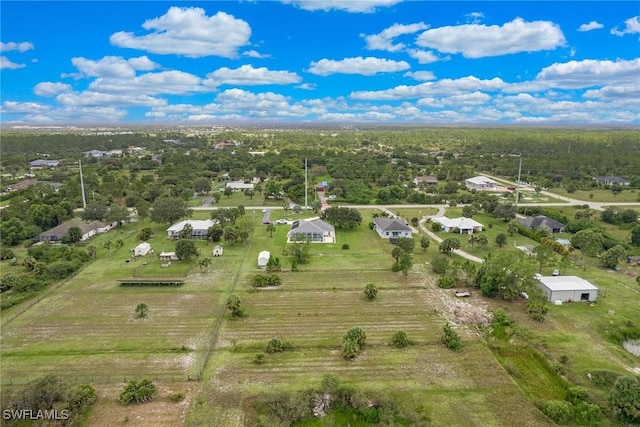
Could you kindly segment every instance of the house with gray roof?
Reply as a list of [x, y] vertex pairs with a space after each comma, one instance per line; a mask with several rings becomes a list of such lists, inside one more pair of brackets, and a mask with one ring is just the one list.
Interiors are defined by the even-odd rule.
[[542, 227], [547, 228], [553, 233], [560, 233], [565, 231], [566, 225], [560, 222], [546, 216], [540, 216], [530, 217], [518, 219], [518, 222], [522, 225], [530, 229], [534, 229]]
[[622, 177], [618, 176], [602, 176], [600, 177], [595, 177], [594, 179], [597, 183], [602, 184], [609, 185], [618, 184], [624, 186], [628, 186], [630, 185], [630, 181]]
[[111, 229], [111, 225], [103, 223], [99, 221], [95, 221], [88, 223], [78, 220], [69, 220], [49, 230], [42, 233], [35, 238], [36, 241], [61, 242], [64, 237], [69, 235], [69, 230], [73, 227], [78, 227], [81, 231], [81, 241], [84, 241], [96, 234], [107, 232]]
[[302, 239], [317, 243], [336, 243], [335, 229], [333, 225], [321, 220], [315, 220], [311, 221], [305, 220], [297, 220], [292, 223], [290, 231], [288, 233], [288, 242], [292, 242], [297, 240]]
[[377, 232], [380, 237], [384, 239], [388, 239], [392, 242], [401, 237], [412, 238], [413, 231], [406, 221], [399, 218], [378, 217], [373, 219], [373, 230]]

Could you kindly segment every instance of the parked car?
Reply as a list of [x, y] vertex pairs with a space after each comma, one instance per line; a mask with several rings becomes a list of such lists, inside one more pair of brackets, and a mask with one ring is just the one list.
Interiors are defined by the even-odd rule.
[[285, 219], [280, 219], [276, 221], [276, 224], [287, 224], [287, 220]]

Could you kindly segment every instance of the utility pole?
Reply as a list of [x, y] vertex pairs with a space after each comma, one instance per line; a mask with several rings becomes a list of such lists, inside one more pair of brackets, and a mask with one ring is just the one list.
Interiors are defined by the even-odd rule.
[[305, 158], [305, 209], [309, 208], [308, 207], [308, 172], [307, 168], [308, 168], [307, 162], [307, 158]]
[[81, 161], [79, 158], [80, 176], [80, 180], [82, 196], [83, 205], [83, 209], [86, 209], [87, 206], [86, 199], [84, 184], [83, 177]]
[[522, 158], [522, 154], [520, 154], [519, 166], [517, 182], [516, 183], [516, 189], [515, 204], [515, 208], [517, 209], [519, 198], [519, 189], [521, 176]]

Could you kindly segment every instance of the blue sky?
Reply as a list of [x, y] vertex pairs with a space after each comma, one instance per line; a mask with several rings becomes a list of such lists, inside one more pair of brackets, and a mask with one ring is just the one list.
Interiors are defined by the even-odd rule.
[[638, 1], [447, 2], [387, 0], [275, 0], [271, 1], [157, 2], [1, 1], [1, 121], [4, 126], [66, 124], [238, 124], [310, 122], [327, 123], [486, 124], [585, 124], [640, 125], [640, 7]]

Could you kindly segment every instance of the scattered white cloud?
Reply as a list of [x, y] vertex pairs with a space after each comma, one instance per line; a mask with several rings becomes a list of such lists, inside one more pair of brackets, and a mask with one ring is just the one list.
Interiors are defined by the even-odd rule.
[[636, 103], [640, 104], [640, 86], [636, 85], [627, 85], [625, 86], [607, 86], [601, 89], [589, 90], [585, 91], [584, 98], [613, 99], [626, 99], [635, 100]]
[[565, 38], [558, 25], [548, 21], [541, 21], [527, 22], [520, 18], [515, 19], [501, 26], [494, 25], [490, 26], [474, 24], [469, 24], [454, 26], [444, 26], [427, 30], [418, 36], [416, 44], [420, 46], [437, 50], [444, 53], [454, 54], [459, 53], [468, 58], [479, 58], [526, 52], [532, 52], [544, 50], [551, 50], [565, 45]]
[[393, 43], [394, 39], [402, 35], [413, 34], [419, 31], [427, 29], [428, 25], [421, 23], [416, 23], [414, 24], [394, 24], [390, 27], [377, 34], [369, 35], [361, 35], [366, 40], [366, 48], [370, 50], [382, 50], [392, 52], [402, 51], [405, 47], [405, 43]]
[[30, 42], [9, 42], [5, 43], [0, 41], [0, 52], [11, 51], [16, 51], [23, 52], [34, 49], [34, 45]]
[[128, 79], [114, 78], [98, 78], [91, 82], [89, 86], [89, 91], [112, 93], [125, 93], [141, 95], [174, 94], [185, 94], [211, 91], [212, 89], [202, 86], [202, 79], [192, 74], [175, 70], [153, 73], [148, 73]]
[[159, 67], [159, 65], [150, 60], [147, 56], [143, 56], [135, 58], [126, 59], [118, 56], [106, 56], [99, 60], [92, 60], [81, 57], [76, 57], [71, 59], [72, 64], [78, 69], [79, 73], [70, 75], [78, 78], [85, 77], [129, 78], [134, 77], [137, 71], [149, 71]]
[[255, 68], [251, 65], [244, 65], [235, 69], [224, 67], [208, 74], [203, 84], [207, 86], [219, 86], [224, 84], [231, 85], [265, 85], [274, 84], [283, 85], [300, 83], [302, 78], [295, 73], [287, 71], [273, 71], [265, 67]]
[[640, 16], [635, 16], [624, 21], [625, 26], [624, 29], [620, 30], [616, 27], [612, 28], [610, 32], [614, 35], [619, 36], [623, 36], [627, 34], [636, 34], [640, 33]]
[[70, 92], [72, 89], [71, 85], [63, 83], [55, 82], [39, 82], [34, 88], [34, 93], [37, 95], [47, 97], [55, 96], [55, 95], [66, 92]]
[[212, 16], [207, 16], [204, 9], [195, 7], [189, 8], [170, 7], [166, 14], [159, 17], [145, 21], [141, 27], [152, 32], [146, 35], [138, 36], [131, 32], [120, 31], [110, 36], [110, 43], [119, 47], [138, 49], [158, 54], [175, 54], [193, 58], [212, 56], [218, 56], [228, 58], [236, 58], [241, 47], [248, 45], [251, 32], [251, 28], [248, 23], [231, 15], [221, 11]]
[[324, 76], [335, 74], [354, 74], [370, 76], [380, 73], [404, 71], [411, 67], [406, 61], [396, 61], [382, 58], [368, 57], [355, 57], [353, 58], [346, 58], [338, 61], [336, 60], [322, 59], [311, 63], [310, 67], [307, 71], [313, 74]]
[[1, 55], [0, 60], [0, 70], [9, 69], [13, 70], [26, 67], [26, 65], [25, 64], [15, 63], [10, 60], [6, 57]]
[[542, 69], [536, 77], [534, 83], [546, 88], [561, 88], [565, 89], [586, 88], [593, 86], [618, 85], [631, 84], [638, 85], [638, 77], [640, 74], [640, 58], [632, 60], [619, 60], [615, 61], [603, 60], [594, 60], [572, 61], [564, 63], [557, 63]]
[[589, 23], [583, 24], [578, 28], [578, 31], [582, 32], [586, 32], [594, 30], [601, 29], [605, 26], [604, 25], [596, 21], [590, 21]]
[[482, 12], [472, 12], [465, 15], [467, 23], [476, 24], [480, 23], [485, 16]]
[[1, 113], [36, 113], [48, 111], [50, 108], [49, 106], [44, 104], [32, 102], [25, 102], [7, 101], [3, 101], [0, 108]]
[[368, 13], [375, 12], [377, 8], [385, 7], [389, 7], [401, 2], [402, 0], [324, 0], [281, 0], [282, 3], [294, 5], [304, 10], [313, 11], [321, 11], [340, 10], [352, 13]]
[[455, 94], [461, 94], [474, 91], [491, 91], [493, 92], [502, 90], [507, 84], [499, 78], [495, 78], [488, 80], [482, 80], [473, 76], [469, 76], [458, 79], [444, 79], [433, 82], [427, 82], [412, 86], [402, 85], [390, 89], [378, 91], [356, 91], [351, 93], [350, 98], [360, 100], [393, 100], [417, 98], [436, 96], [451, 96]]
[[272, 56], [268, 54], [262, 54], [254, 50], [249, 50], [247, 51], [242, 52], [242, 56], [245, 56], [253, 58], [260, 59], [270, 58]]
[[429, 71], [417, 71], [415, 72], [408, 72], [404, 74], [405, 77], [409, 77], [419, 81], [428, 81], [435, 80], [435, 75], [433, 72]]
[[56, 97], [56, 101], [63, 105], [70, 106], [107, 106], [130, 107], [136, 107], [140, 106], [149, 107], [167, 105], [167, 100], [156, 98], [146, 95], [138, 95], [112, 94], [88, 91], [80, 92], [64, 93], [60, 94]]
[[295, 86], [296, 89], [307, 90], [314, 90], [316, 89], [316, 85], [314, 84], [305, 83]]
[[110, 107], [86, 107], [67, 106], [60, 108], [53, 108], [41, 113], [32, 112], [23, 117], [22, 121], [29, 123], [40, 124], [63, 123], [74, 124], [82, 123], [93, 124], [104, 124], [117, 123], [127, 116], [127, 110]]
[[416, 49], [410, 49], [408, 52], [409, 56], [417, 60], [421, 64], [427, 64], [440, 61], [445, 61], [450, 59], [449, 55], [445, 57], [440, 57], [432, 51], [428, 51]]

